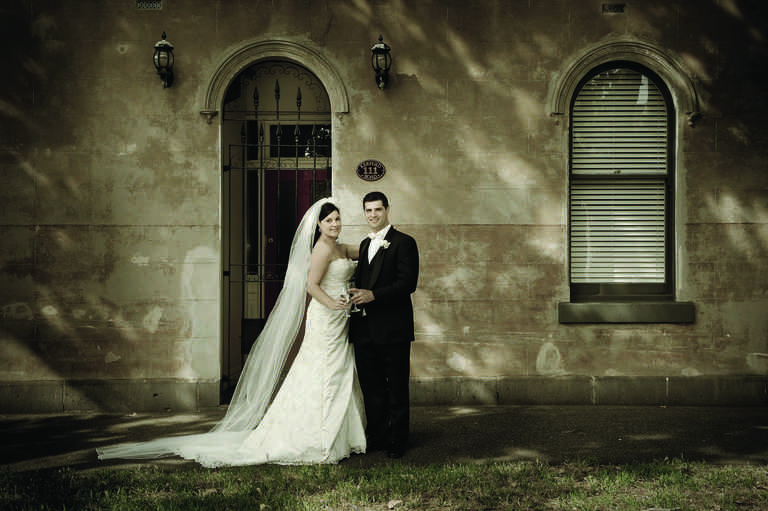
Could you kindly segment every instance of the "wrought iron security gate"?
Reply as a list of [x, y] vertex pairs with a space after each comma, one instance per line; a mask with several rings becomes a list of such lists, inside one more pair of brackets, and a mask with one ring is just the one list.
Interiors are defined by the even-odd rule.
[[[293, 236], [300, 219], [313, 202], [331, 194], [331, 126], [327, 95], [315, 76], [294, 64], [271, 62], [256, 65], [244, 71], [230, 87], [227, 94], [222, 125], [224, 218], [223, 247], [224, 363], [222, 381], [223, 399], [227, 399], [238, 378], [246, 356], [273, 307], [282, 286]], [[281, 80], [290, 92], [290, 100], [281, 102]], [[306, 108], [301, 86], [309, 90], [310, 109]], [[262, 102], [262, 92], [269, 79], [269, 98]], [[263, 108], [265, 104], [274, 104], [274, 110]], [[250, 104], [244, 109], [246, 96]]]

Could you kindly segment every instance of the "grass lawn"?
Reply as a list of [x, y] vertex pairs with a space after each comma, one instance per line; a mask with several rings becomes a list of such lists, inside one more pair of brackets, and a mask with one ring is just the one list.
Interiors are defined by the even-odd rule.
[[616, 466], [601, 465], [584, 460], [553, 465], [530, 462], [412, 466], [395, 462], [372, 468], [353, 468], [344, 464], [329, 466], [263, 466], [209, 469], [197, 467], [169, 468], [150, 465], [133, 469], [106, 468], [79, 472], [68, 468], [15, 473], [0, 471], [0, 509], [7, 510], [255, 510], [260, 511], [290, 509], [315, 510], [477, 510], [486, 509], [541, 510], [768, 510], [768, 466], [722, 466], [676, 459]]

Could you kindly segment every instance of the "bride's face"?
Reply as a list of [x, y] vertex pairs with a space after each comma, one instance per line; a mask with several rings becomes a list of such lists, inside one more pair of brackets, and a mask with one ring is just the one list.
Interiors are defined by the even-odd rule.
[[338, 211], [334, 211], [318, 222], [318, 226], [322, 235], [335, 239], [339, 236], [342, 226], [341, 218]]

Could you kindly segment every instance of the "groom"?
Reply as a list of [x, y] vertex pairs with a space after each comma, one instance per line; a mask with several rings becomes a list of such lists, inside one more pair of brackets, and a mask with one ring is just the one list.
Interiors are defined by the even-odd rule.
[[351, 315], [349, 338], [354, 344], [357, 370], [365, 404], [367, 423], [368, 451], [384, 449], [390, 458], [401, 458], [407, 449], [409, 430], [409, 390], [410, 344], [414, 339], [414, 317], [410, 294], [415, 291], [418, 279], [419, 263], [417, 244], [412, 237], [395, 229], [389, 222], [389, 201], [382, 192], [370, 192], [363, 199], [364, 214], [372, 232], [361, 242], [354, 289], [350, 289], [351, 302], [358, 305], [363, 311]]

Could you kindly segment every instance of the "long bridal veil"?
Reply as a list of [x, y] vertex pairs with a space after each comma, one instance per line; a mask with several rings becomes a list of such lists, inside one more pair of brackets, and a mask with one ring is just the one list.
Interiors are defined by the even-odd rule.
[[325, 198], [313, 204], [303, 217], [293, 238], [283, 287], [261, 333], [255, 342], [247, 359], [226, 414], [208, 433], [155, 439], [147, 442], [121, 444], [97, 449], [99, 459], [124, 458], [140, 459], [155, 458], [177, 455], [190, 459], [194, 459], [208, 466], [240, 464], [244, 461], [238, 457], [237, 449], [250, 432], [258, 426], [266, 411], [279, 382], [281, 373], [289, 352], [298, 334], [306, 306], [307, 283], [313, 240], [321, 206], [333, 199]]

